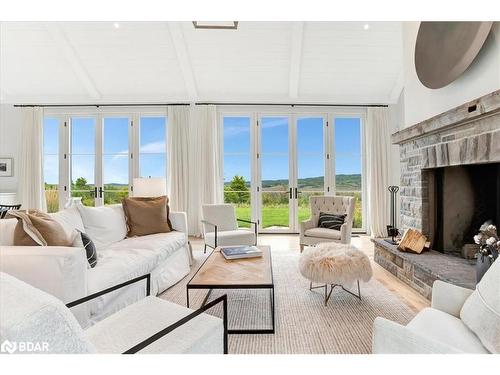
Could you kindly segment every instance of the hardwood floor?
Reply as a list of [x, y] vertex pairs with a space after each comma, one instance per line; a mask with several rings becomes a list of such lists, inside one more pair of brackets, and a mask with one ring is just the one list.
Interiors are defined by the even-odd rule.
[[[394, 294], [413, 311], [417, 312], [426, 307], [430, 306], [430, 302], [400, 280], [374, 262], [373, 263], [374, 252], [374, 248], [369, 236], [363, 235], [352, 237], [352, 244], [367, 254], [372, 261], [372, 265], [375, 278]], [[299, 236], [294, 234], [260, 234], [258, 244], [271, 246], [272, 251], [300, 252], [299, 241]], [[191, 237], [190, 240], [193, 247], [193, 251], [203, 251], [204, 243], [202, 239]]]

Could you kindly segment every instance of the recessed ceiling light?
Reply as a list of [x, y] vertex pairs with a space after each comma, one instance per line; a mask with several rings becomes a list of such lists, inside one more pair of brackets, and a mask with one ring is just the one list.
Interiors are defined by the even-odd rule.
[[117, 22], [113, 22], [115, 23], [113, 25], [115, 29], [118, 29], [120, 26], [121, 25]]
[[371, 27], [370, 26], [369, 24], [364, 24], [363, 28], [365, 29], [363, 30], [367, 30]]

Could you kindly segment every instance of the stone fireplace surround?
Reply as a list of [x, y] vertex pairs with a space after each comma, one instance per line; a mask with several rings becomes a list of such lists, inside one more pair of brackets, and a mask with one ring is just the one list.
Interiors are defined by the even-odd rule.
[[[500, 89], [494, 92], [393, 134], [392, 142], [400, 146], [401, 177], [400, 186], [400, 229], [416, 228], [428, 236], [432, 234], [433, 219], [429, 203], [430, 193], [429, 170], [442, 167], [500, 162]], [[399, 252], [396, 247], [382, 240], [374, 240], [375, 248], [375, 261], [430, 300], [433, 281], [437, 279], [470, 288], [475, 286], [474, 262], [453, 255], [443, 254], [432, 250], [418, 255]]]

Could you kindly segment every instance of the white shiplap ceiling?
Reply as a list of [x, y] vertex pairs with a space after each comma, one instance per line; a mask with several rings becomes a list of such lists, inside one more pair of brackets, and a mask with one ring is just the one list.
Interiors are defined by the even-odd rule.
[[370, 22], [367, 31], [364, 22], [240, 22], [237, 30], [196, 30], [190, 22], [72, 22], [51, 23], [30, 22], [10, 22], [1, 24], [0, 47], [0, 94], [3, 102], [28, 103], [68, 103], [233, 102], [357, 104], [393, 103], [402, 89], [402, 65], [401, 22]]

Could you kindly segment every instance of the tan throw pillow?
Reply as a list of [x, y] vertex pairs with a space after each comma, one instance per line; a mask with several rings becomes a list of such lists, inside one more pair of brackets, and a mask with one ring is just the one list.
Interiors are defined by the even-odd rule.
[[465, 302], [460, 313], [460, 318], [467, 327], [478, 336], [482, 343], [490, 352], [500, 354], [500, 260], [497, 258], [477, 285], [475, 290]]
[[164, 196], [159, 197], [135, 197], [123, 199], [123, 207], [126, 218], [128, 232], [127, 237], [141, 236], [158, 233], [164, 233], [172, 231], [168, 215], [169, 216], [168, 197]]
[[73, 239], [67, 234], [61, 224], [60, 224], [49, 215], [37, 210], [28, 210], [26, 211], [10, 211], [9, 216], [17, 218], [18, 222], [14, 232], [14, 246], [72, 246]]

